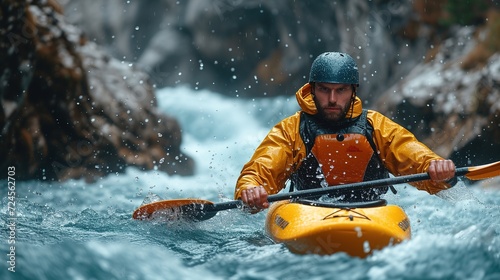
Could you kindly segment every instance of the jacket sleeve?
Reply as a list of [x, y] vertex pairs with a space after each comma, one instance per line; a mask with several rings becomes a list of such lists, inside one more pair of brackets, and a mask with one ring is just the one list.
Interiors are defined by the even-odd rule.
[[258, 186], [263, 186], [269, 195], [277, 193], [285, 187], [286, 182], [296, 166], [296, 162], [302, 157], [300, 151], [306, 148], [299, 149], [303, 144], [298, 133], [298, 129], [300, 114], [298, 113], [283, 120], [275, 126], [274, 126], [255, 151], [249, 162], [244, 165], [237, 182], [234, 197], [238, 200], [241, 196], [241, 191], [248, 188]]
[[[426, 172], [432, 160], [442, 160], [443, 158], [435, 153], [422, 143], [408, 130], [381, 114], [375, 111], [369, 111], [368, 120], [372, 122], [374, 129], [373, 135], [375, 144], [379, 150], [379, 155], [389, 172], [396, 176], [407, 175]], [[450, 186], [443, 182], [434, 182], [430, 180], [416, 182], [410, 184], [420, 190], [424, 190], [431, 194], [434, 194]]]

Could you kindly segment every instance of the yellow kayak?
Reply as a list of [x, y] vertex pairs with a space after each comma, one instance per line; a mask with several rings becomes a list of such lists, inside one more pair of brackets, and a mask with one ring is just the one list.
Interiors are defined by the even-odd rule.
[[[275, 242], [285, 244], [291, 252], [301, 254], [313, 254], [328, 255], [343, 251], [349, 255], [363, 258], [375, 251], [411, 238], [411, 229], [409, 220], [406, 214], [398, 205], [386, 205], [385, 200], [379, 200], [383, 203], [371, 203], [347, 204], [351, 206], [329, 205], [325, 203], [318, 203], [310, 201], [295, 202], [287, 201], [274, 202], [270, 207], [266, 219], [266, 232]], [[354, 206], [359, 208], [350, 208]]]

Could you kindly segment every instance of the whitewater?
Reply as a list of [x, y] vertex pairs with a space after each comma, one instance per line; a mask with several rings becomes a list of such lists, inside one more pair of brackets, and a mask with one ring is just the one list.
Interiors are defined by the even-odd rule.
[[[389, 193], [385, 196], [389, 204], [399, 204], [409, 216], [412, 229], [412, 239], [401, 244], [383, 249], [364, 259], [354, 258], [342, 253], [326, 256], [292, 254], [283, 245], [272, 242], [263, 230], [266, 211], [253, 215], [247, 214], [238, 209], [223, 211], [207, 221], [158, 223], [132, 220], [132, 212], [146, 200], [158, 197], [163, 199], [198, 198], [219, 202], [233, 199], [234, 186], [240, 171], [264, 136], [275, 123], [298, 110], [294, 96], [250, 99], [230, 98], [215, 92], [180, 87], [157, 89], [158, 106], [161, 112], [179, 119], [183, 134], [182, 151], [196, 160], [196, 172], [194, 176], [185, 177], [166, 174], [156, 170], [145, 171], [131, 167], [123, 173], [110, 175], [91, 184], [78, 179], [64, 182], [40, 181], [15, 182], [15, 197], [7, 195], [7, 180], [2, 181], [2, 209], [0, 213], [2, 228], [0, 279], [333, 279], [500, 279], [500, 192], [494, 188], [483, 188], [481, 183], [460, 182], [456, 187], [433, 196], [407, 185], [397, 185], [398, 194]], [[15, 208], [9, 207], [9, 201], [15, 201]], [[16, 211], [14, 218], [10, 210]]]

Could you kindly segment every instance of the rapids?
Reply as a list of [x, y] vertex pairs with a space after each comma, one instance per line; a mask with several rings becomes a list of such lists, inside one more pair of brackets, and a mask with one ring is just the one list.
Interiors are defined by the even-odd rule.
[[[232, 199], [234, 186], [240, 170], [270, 128], [282, 118], [298, 110], [294, 96], [251, 100], [231, 99], [210, 91], [196, 91], [183, 87], [159, 89], [157, 94], [160, 111], [177, 117], [183, 129], [183, 150], [197, 161], [196, 175], [191, 177], [171, 176], [155, 171], [144, 171], [129, 167], [123, 174], [114, 174], [90, 184], [77, 179], [62, 183], [43, 181], [15, 182], [15, 197], [2, 191], [0, 217], [2, 222], [1, 279], [333, 279], [500, 279], [500, 195], [497, 190], [481, 188], [461, 182], [454, 188], [432, 196], [407, 185], [397, 185], [398, 193], [385, 195], [388, 202], [402, 206], [409, 216], [412, 228], [412, 239], [396, 246], [386, 248], [365, 259], [353, 258], [341, 253], [329, 256], [295, 255], [279, 244], [274, 244], [266, 235], [264, 229], [265, 211], [255, 215], [247, 214], [238, 209], [223, 211], [210, 220], [196, 223], [178, 222], [158, 223], [132, 220], [131, 213], [145, 200], [158, 196], [165, 199], [194, 197], [219, 202]], [[3, 180], [2, 189], [7, 190], [8, 181]]]

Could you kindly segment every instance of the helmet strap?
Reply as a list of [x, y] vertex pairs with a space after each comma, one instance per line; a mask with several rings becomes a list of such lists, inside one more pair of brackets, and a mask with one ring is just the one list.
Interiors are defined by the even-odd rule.
[[357, 92], [356, 91], [356, 86], [354, 85], [352, 85], [352, 92], [353, 90], [351, 97], [351, 102], [350, 107], [351, 107], [349, 111], [350, 111], [351, 115], [350, 118], [352, 118], [353, 113], [354, 109], [354, 105]]

